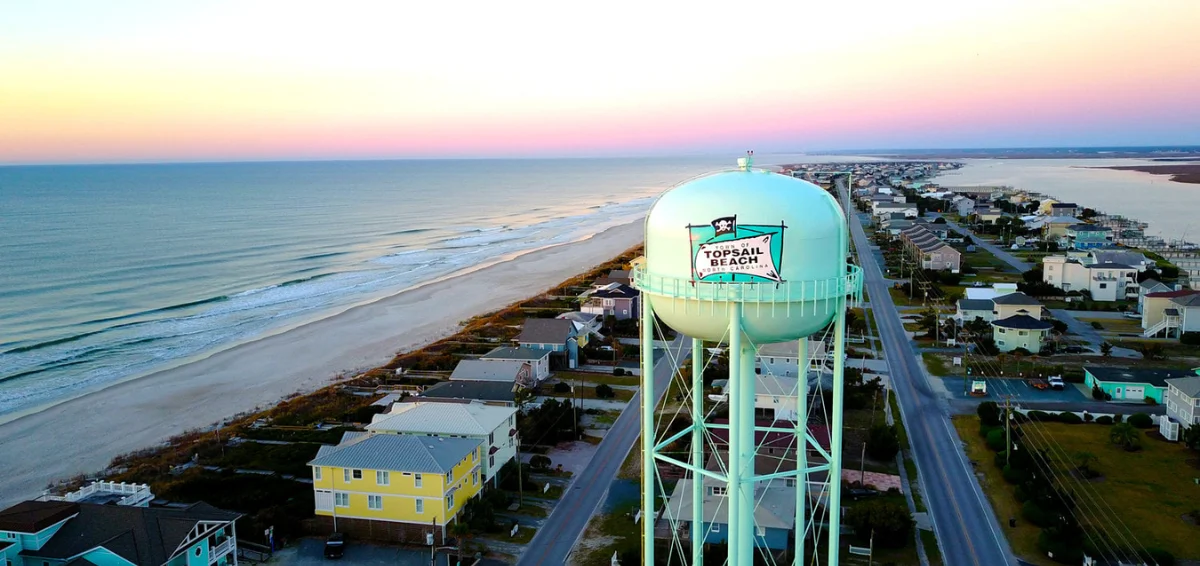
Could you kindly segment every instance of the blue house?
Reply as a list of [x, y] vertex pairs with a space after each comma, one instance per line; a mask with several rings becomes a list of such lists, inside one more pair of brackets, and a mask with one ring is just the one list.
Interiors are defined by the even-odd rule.
[[1159, 404], [1164, 403], [1164, 397], [1167, 387], [1166, 380], [1171, 379], [1189, 377], [1196, 375], [1195, 370], [1117, 368], [1094, 366], [1083, 367], [1085, 374], [1085, 385], [1089, 388], [1098, 388], [1110, 396], [1112, 401], [1128, 401], [1143, 402], [1147, 397]]
[[566, 367], [573, 369], [578, 366], [578, 351], [581, 346], [586, 346], [587, 335], [580, 335], [574, 322], [563, 319], [545, 319], [531, 318], [526, 320], [521, 333], [514, 339], [521, 348], [552, 352], [559, 355], [554, 357], [566, 360]]
[[1066, 230], [1066, 236], [1068, 240], [1068, 246], [1073, 249], [1082, 250], [1111, 247], [1112, 243], [1113, 232], [1111, 228], [1090, 224], [1082, 223], [1068, 226]]
[[64, 501], [26, 501], [0, 511], [0, 564], [14, 566], [237, 566], [235, 520], [240, 516], [200, 502], [181, 507], [144, 507]]

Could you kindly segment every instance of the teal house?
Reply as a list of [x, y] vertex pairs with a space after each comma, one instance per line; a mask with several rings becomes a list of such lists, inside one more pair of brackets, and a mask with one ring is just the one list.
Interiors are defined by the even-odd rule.
[[240, 516], [201, 502], [179, 507], [144, 507], [64, 501], [26, 501], [0, 511], [0, 566], [224, 566], [237, 564], [237, 548], [234, 522]]
[[1098, 388], [1110, 396], [1112, 401], [1120, 401], [1143, 402], [1148, 398], [1160, 404], [1164, 402], [1164, 397], [1167, 387], [1166, 380], [1170, 379], [1196, 376], [1195, 370], [1157, 369], [1141, 369], [1098, 367], [1084, 367], [1085, 377], [1085, 385], [1090, 389]]
[[1113, 242], [1113, 232], [1111, 228], [1099, 226], [1092, 224], [1081, 223], [1068, 226], [1066, 230], [1066, 236], [1069, 242], [1069, 247], [1073, 249], [1084, 250], [1110, 247]]

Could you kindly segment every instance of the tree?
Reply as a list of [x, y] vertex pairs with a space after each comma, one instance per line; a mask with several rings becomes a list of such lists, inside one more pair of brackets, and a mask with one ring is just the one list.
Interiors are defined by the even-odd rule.
[[1028, 283], [1038, 283], [1043, 281], [1044, 271], [1040, 265], [1022, 273], [1023, 280]]
[[1138, 349], [1145, 359], [1155, 360], [1166, 359], [1165, 350], [1164, 346], [1162, 344], [1154, 343], [1146, 343], [1141, 345]]
[[850, 509], [845, 516], [845, 523], [852, 527], [859, 536], [866, 537], [873, 535], [875, 544], [882, 548], [901, 548], [911, 540], [914, 522], [904, 504], [893, 501], [875, 500]]
[[1092, 466], [1098, 462], [1098, 458], [1093, 453], [1085, 451], [1080, 451], [1075, 453], [1074, 458], [1077, 471], [1086, 478], [1090, 478], [1095, 477], [1096, 473]]
[[1113, 346], [1110, 342], [1103, 342], [1100, 347], [1102, 355], [1105, 357], [1111, 357]]
[[471, 534], [471, 527], [466, 523], [461, 520], [457, 520], [449, 527], [449, 534], [456, 539], [456, 552], [460, 565], [462, 562], [467, 540]]
[[987, 401], [979, 404], [977, 408], [977, 413], [982, 424], [986, 426], [999, 426], [1002, 422], [1001, 412], [997, 403], [991, 401]]
[[571, 387], [568, 383], [560, 381], [554, 384], [553, 389], [554, 393], [567, 393], [571, 391]]
[[1154, 420], [1147, 413], [1136, 413], [1127, 418], [1126, 422], [1134, 427], [1142, 429], [1154, 427]]
[[897, 434], [894, 426], [883, 424], [876, 424], [870, 428], [867, 444], [867, 450], [872, 459], [879, 461], [888, 461], [894, 459], [900, 448]]
[[612, 387], [606, 384], [598, 384], [595, 388], [596, 397], [600, 399], [611, 399], [616, 396], [615, 392]]
[[536, 470], [544, 470], [548, 468], [552, 465], [552, 460], [547, 456], [539, 454], [535, 454], [530, 459], [529, 463], [532, 468]]
[[934, 309], [930, 308], [922, 313], [921, 317], [918, 321], [919, 328], [925, 332], [927, 336], [932, 337], [935, 335], [936, 328], [939, 323], [939, 318], [937, 313]]
[[1112, 426], [1110, 430], [1110, 441], [1128, 451], [1136, 451], [1140, 446], [1140, 431], [1132, 425], [1128, 423], [1120, 423]]
[[1190, 449], [1200, 451], [1200, 424], [1194, 424], [1185, 428], [1181, 431], [1180, 438], [1181, 442]]

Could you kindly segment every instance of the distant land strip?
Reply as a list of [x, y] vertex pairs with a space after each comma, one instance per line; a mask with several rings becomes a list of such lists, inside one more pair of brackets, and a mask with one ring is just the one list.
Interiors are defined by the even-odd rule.
[[1200, 163], [1193, 164], [1165, 165], [1147, 165], [1125, 166], [1097, 167], [1091, 167], [1097, 169], [1105, 169], [1135, 171], [1160, 175], [1171, 175], [1170, 181], [1183, 183], [1200, 184]]

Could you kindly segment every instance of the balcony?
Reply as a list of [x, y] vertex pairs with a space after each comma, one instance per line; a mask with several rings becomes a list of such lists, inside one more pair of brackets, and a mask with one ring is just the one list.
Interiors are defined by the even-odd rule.
[[99, 481], [96, 481], [81, 489], [60, 496], [46, 493], [37, 499], [41, 501], [54, 501], [83, 502], [99, 504], [112, 504], [124, 506], [146, 507], [154, 497], [148, 485]]
[[233, 552], [236, 546], [235, 540], [231, 537], [225, 537], [220, 543], [210, 549], [209, 558], [210, 564], [215, 564], [222, 558]]

